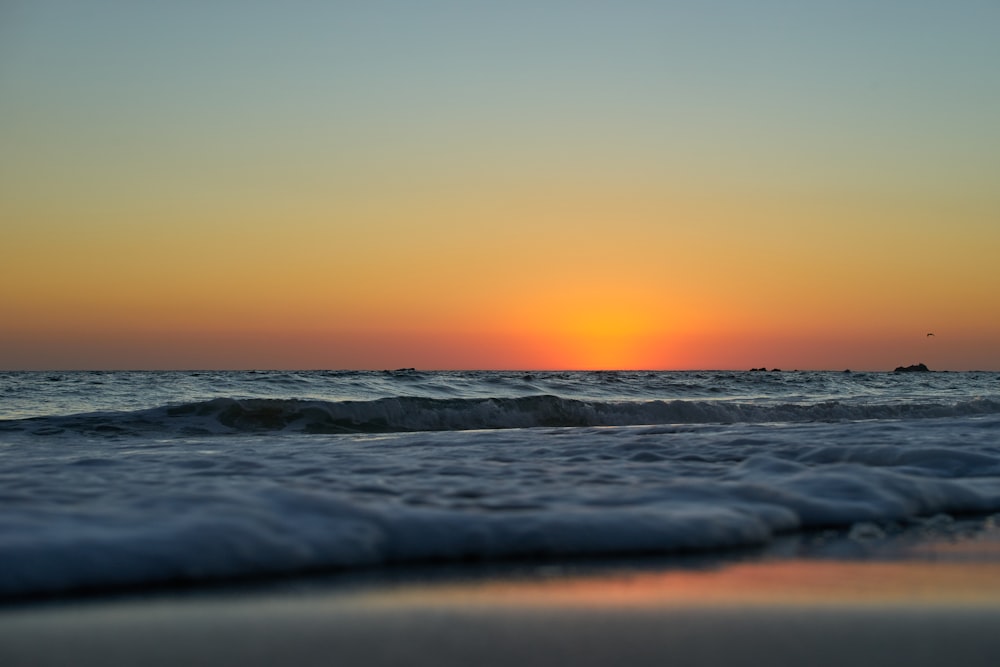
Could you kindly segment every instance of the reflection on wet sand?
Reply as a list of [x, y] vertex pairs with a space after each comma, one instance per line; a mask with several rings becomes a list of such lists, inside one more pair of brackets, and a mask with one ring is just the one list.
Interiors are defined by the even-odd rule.
[[776, 605], [831, 605], [926, 604], [990, 606], [1000, 607], [1000, 531], [992, 528], [971, 539], [924, 541], [884, 550], [880, 558], [776, 558], [657, 570], [627, 569], [568, 575], [558, 568], [525, 576], [427, 584], [414, 583], [361, 594], [367, 605], [491, 606], [614, 607], [662, 607]]
[[711, 571], [676, 571], [544, 579], [500, 580], [476, 583], [417, 585], [365, 594], [365, 604], [399, 606], [513, 605], [518, 606], [625, 607], [782, 605], [897, 604], [901, 603], [983, 605], [1000, 606], [1000, 562], [885, 562], [789, 561], [734, 565]]

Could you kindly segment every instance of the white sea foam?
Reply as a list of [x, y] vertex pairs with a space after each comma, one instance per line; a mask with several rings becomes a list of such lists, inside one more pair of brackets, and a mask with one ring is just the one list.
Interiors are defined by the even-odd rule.
[[[101, 438], [72, 443], [53, 439], [13, 463], [6, 448], [0, 523], [0, 591], [7, 595], [114, 585], [159, 583], [412, 561], [584, 555], [710, 549], [764, 543], [778, 533], [818, 526], [846, 526], [859, 521], [895, 521], [935, 514], [1000, 511], [1000, 454], [995, 445], [1000, 418], [927, 421], [948, 433], [949, 441], [928, 445], [916, 427], [881, 433], [874, 423], [717, 427], [536, 429], [371, 436], [264, 436], [180, 438], [141, 445], [132, 438]], [[879, 444], [858, 444], [877, 437]]]

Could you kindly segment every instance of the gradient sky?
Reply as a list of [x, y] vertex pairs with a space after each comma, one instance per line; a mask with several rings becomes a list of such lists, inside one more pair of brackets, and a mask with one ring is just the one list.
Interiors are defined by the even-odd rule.
[[996, 0], [785, 2], [522, 1], [178, 2], [4, 0], [0, 13], [0, 368], [717, 368], [884, 369], [923, 361], [934, 369], [1000, 369], [1000, 4]]

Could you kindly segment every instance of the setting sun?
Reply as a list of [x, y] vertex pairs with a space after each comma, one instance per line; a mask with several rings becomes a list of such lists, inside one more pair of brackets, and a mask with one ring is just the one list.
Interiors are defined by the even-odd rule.
[[554, 314], [552, 325], [554, 344], [553, 355], [560, 360], [559, 366], [583, 369], [625, 369], [648, 368], [652, 362], [647, 347], [654, 332], [651, 322], [639, 312], [615, 309], [613, 305], [608, 307], [599, 306], [593, 310]]
[[598, 283], [581, 281], [575, 284], [561, 284], [553, 280], [552, 288], [539, 290], [528, 298], [504, 307], [501, 320], [492, 325], [495, 329], [506, 330], [538, 351], [545, 360], [542, 365], [546, 368], [594, 370], [609, 369], [639, 369], [654, 368], [662, 364], [663, 351], [656, 349], [664, 339], [675, 333], [677, 326], [664, 314], [653, 293], [634, 285], [609, 288]]

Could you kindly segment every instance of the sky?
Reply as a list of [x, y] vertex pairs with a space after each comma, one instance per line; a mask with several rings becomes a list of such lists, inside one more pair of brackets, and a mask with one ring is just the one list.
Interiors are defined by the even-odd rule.
[[3, 0], [0, 17], [0, 369], [334, 368], [521, 369], [890, 369], [922, 361], [935, 370], [1000, 370], [1000, 3], [992, 0], [773, 1], [545, 1], [188, 2]]

